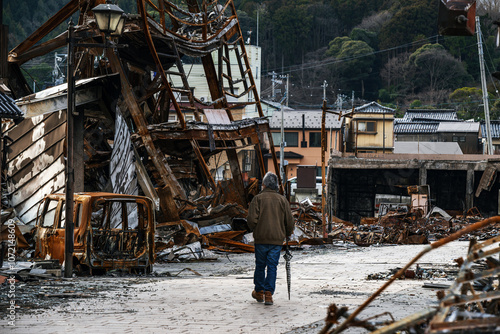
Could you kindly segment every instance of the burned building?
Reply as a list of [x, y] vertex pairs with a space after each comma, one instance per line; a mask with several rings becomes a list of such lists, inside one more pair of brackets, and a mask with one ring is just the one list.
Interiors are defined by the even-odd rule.
[[[8, 128], [7, 134], [12, 140], [7, 147], [7, 186], [12, 203], [25, 223], [34, 223], [38, 203], [49, 193], [64, 191], [66, 180], [65, 159], [67, 150], [66, 113], [68, 88], [65, 84], [34, 94], [21, 75], [20, 66], [27, 61], [67, 46], [68, 32], [47, 40], [47, 35], [78, 11], [79, 17], [74, 29], [76, 91], [75, 96], [75, 191], [104, 191], [146, 195], [156, 202], [159, 221], [172, 223], [208, 213], [194, 200], [217, 194], [213, 201], [205, 200], [206, 207], [232, 203], [242, 206], [239, 215], [244, 215], [253, 188], [243, 178], [237, 152], [248, 147], [256, 152], [252, 161], [255, 178], [265, 174], [264, 154], [269, 152], [277, 165], [268, 122], [263, 114], [255, 81], [249, 63], [244, 42], [233, 1], [202, 2], [189, 0], [182, 4], [160, 0], [156, 5], [146, 1], [137, 1], [138, 14], [127, 15], [121, 36], [106, 36], [98, 30], [92, 8], [105, 2], [101, 0], [72, 0], [23, 42], [10, 51], [8, 59], [8, 82], [13, 95], [29, 119], [15, 127]], [[186, 56], [198, 59], [202, 63], [211, 97], [201, 99], [193, 94], [181, 61]], [[222, 154], [230, 169], [231, 179], [221, 186], [214, 178], [214, 169]], [[250, 105], [258, 117], [238, 121], [232, 112]], [[170, 77], [179, 77], [182, 84], [173, 85]], [[194, 120], [186, 120], [186, 112], [194, 116]], [[242, 103], [237, 98], [251, 95]], [[239, 73], [232, 73], [236, 67]]]
[[329, 213], [341, 219], [357, 223], [364, 217], [376, 217], [378, 198], [390, 197], [401, 198], [400, 202], [404, 202], [403, 198], [408, 197], [408, 187], [418, 185], [427, 185], [429, 189], [429, 197], [428, 208], [436, 206], [444, 210], [456, 212], [462, 214], [473, 208], [477, 208], [484, 216], [493, 216], [499, 213], [499, 196], [500, 186], [496, 180], [497, 170], [500, 166], [498, 157], [479, 155], [427, 155], [401, 154], [381, 155], [369, 154], [347, 155], [342, 156], [332, 156], [329, 161], [328, 186], [328, 199]]

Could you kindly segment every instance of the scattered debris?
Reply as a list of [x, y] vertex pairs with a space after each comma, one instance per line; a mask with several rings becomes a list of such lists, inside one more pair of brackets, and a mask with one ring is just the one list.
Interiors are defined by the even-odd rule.
[[[427, 309], [399, 321], [381, 322], [372, 322], [373, 317], [365, 320], [357, 318], [359, 314], [393, 282], [411, 272], [410, 267], [428, 252], [450, 242], [458, 239], [472, 232], [498, 224], [500, 220], [500, 216], [483, 220], [468, 226], [428, 246], [415, 257], [404, 267], [399, 269], [389, 278], [387, 282], [354, 311], [349, 313], [346, 307], [339, 307], [334, 304], [330, 305], [324, 327], [320, 333], [339, 333], [351, 327], [362, 327], [374, 333], [393, 333], [399, 330], [405, 330], [411, 332], [440, 333], [445, 331], [449, 333], [459, 332], [492, 333], [500, 331], [500, 310], [498, 306], [500, 301], [499, 279], [500, 263], [494, 256], [500, 254], [500, 249], [497, 245], [500, 240], [499, 234], [481, 242], [472, 239], [466, 259], [459, 258], [454, 261], [460, 266], [458, 274], [450, 287], [440, 285], [439, 288], [448, 288], [444, 291], [439, 291], [437, 295], [440, 302], [438, 309]], [[417, 276], [423, 268], [417, 267], [417, 272], [413, 272], [413, 277]], [[342, 316], [347, 319], [339, 324], [339, 320]], [[375, 317], [383, 316], [388, 313], [384, 313]]]

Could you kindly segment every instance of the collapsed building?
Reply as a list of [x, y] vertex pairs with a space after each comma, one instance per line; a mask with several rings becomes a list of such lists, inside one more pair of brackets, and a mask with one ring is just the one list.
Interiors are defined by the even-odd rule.
[[[500, 186], [497, 180], [497, 171], [500, 166], [496, 156], [473, 155], [438, 155], [394, 154], [388, 155], [378, 154], [345, 154], [341, 156], [332, 156], [329, 161], [328, 188], [328, 208], [330, 215], [355, 223], [359, 223], [363, 217], [376, 217], [381, 203], [405, 203], [423, 209], [425, 215], [433, 207], [438, 207], [446, 211], [464, 214], [474, 207], [487, 217], [497, 215], [499, 211], [499, 194]], [[428, 196], [423, 203], [412, 202], [407, 188], [415, 185], [426, 186]]]
[[[68, 85], [62, 84], [34, 94], [21, 73], [21, 65], [30, 60], [66, 46], [69, 40], [67, 31], [53, 38], [47, 37], [59, 26], [78, 13], [72, 41], [74, 45], [73, 73], [76, 79], [74, 97], [76, 109], [74, 113], [74, 192], [106, 191], [116, 193], [147, 196], [155, 202], [157, 227], [169, 235], [181, 230], [186, 235], [187, 224], [204, 226], [231, 222], [234, 217], [245, 217], [249, 201], [258, 191], [258, 181], [265, 173], [264, 154], [270, 153], [276, 171], [277, 163], [268, 122], [263, 113], [233, 1], [206, 1], [187, 0], [182, 6], [170, 1], [137, 1], [138, 14], [128, 14], [121, 36], [106, 36], [98, 30], [92, 8], [106, 1], [100, 0], [71, 0], [28, 38], [8, 53], [8, 77], [4, 79], [27, 119], [18, 125], [6, 127], [6, 194], [19, 219], [29, 227], [35, 223], [39, 203], [50, 193], [63, 192], [68, 178], [66, 174]], [[202, 63], [211, 97], [202, 100], [193, 94], [183, 64], [183, 57], [195, 58]], [[242, 177], [239, 151], [247, 146], [255, 151], [251, 179]], [[231, 179], [219, 182], [215, 180], [213, 171], [221, 159], [229, 166]], [[234, 110], [252, 105], [259, 116], [240, 120]], [[182, 85], [173, 87], [172, 76], [181, 78]], [[178, 100], [181, 95], [188, 102], [181, 105]], [[247, 97], [244, 102], [233, 101], [237, 97]], [[236, 58], [238, 73], [232, 72]], [[185, 239], [177, 237], [176, 242], [185, 243]], [[187, 120], [186, 115], [192, 115], [195, 120]]]

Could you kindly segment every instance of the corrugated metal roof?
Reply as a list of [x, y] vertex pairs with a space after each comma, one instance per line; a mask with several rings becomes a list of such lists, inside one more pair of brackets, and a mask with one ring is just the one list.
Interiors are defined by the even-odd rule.
[[399, 154], [463, 154], [462, 150], [457, 142], [412, 142], [396, 141], [394, 144], [394, 153]]
[[[500, 138], [500, 121], [490, 121], [490, 126], [492, 138]], [[481, 130], [482, 138], [487, 138], [486, 126], [485, 125], [484, 121], [482, 121], [481, 124]]]
[[395, 120], [394, 125], [394, 133], [398, 134], [409, 133], [413, 133], [417, 134], [420, 133], [436, 133], [440, 123], [434, 122], [406, 122], [399, 120]]
[[389, 114], [394, 114], [395, 110], [395, 109], [383, 106], [376, 102], [371, 102], [364, 105], [355, 108], [355, 113], [370, 113]]
[[[285, 129], [298, 129], [302, 128], [302, 115], [305, 115], [304, 121], [304, 125], [306, 129], [321, 129], [322, 111], [312, 110], [308, 111], [284, 111], [284, 121], [283, 119]], [[326, 128], [340, 129], [342, 118], [339, 122], [338, 116], [333, 114], [327, 114], [325, 124]], [[281, 112], [274, 112], [272, 117], [270, 119], [269, 124], [271, 129], [281, 128]]]
[[479, 122], [441, 122], [438, 127], [437, 132], [467, 132], [478, 133], [479, 131], [479, 126], [480, 126]]
[[22, 119], [24, 116], [22, 112], [16, 104], [13, 99], [1, 92], [0, 93], [0, 118], [11, 119], [15, 120]]
[[454, 121], [458, 120], [457, 114], [455, 110], [451, 109], [408, 109], [404, 115], [403, 120], [411, 121], [422, 120], [426, 120], [431, 121], [429, 120], [442, 121]]

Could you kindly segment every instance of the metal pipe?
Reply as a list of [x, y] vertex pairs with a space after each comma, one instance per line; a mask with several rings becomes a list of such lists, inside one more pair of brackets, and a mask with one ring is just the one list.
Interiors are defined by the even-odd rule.
[[68, 26], [68, 48], [67, 71], [67, 126], [66, 141], [67, 145], [66, 168], [65, 210], [65, 236], [64, 277], [68, 278], [72, 277], [73, 265], [74, 233], [73, 210], [74, 205], [73, 201], [74, 193], [74, 174], [73, 155], [74, 151], [73, 142], [74, 127], [73, 114], [75, 112], [74, 89], [75, 85], [74, 72], [74, 56], [73, 52], [74, 42], [74, 26], [71, 19]]

